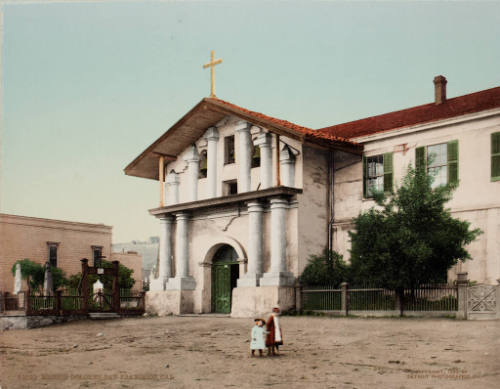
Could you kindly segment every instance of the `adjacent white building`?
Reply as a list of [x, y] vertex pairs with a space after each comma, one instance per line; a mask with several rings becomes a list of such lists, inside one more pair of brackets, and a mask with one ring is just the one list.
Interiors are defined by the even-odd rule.
[[314, 130], [248, 110], [216, 98], [205, 98], [124, 169], [128, 175], [158, 180], [160, 184], [159, 206], [148, 211], [159, 220], [160, 246], [158, 278], [151, 281], [151, 290], [146, 297], [148, 306], [159, 314], [182, 313], [231, 312], [233, 316], [249, 316], [267, 311], [276, 304], [285, 310], [295, 305], [295, 282], [312, 254], [318, 254], [329, 247], [349, 257], [348, 231], [352, 228], [352, 219], [361, 211], [374, 205], [369, 195], [372, 187], [389, 189], [401, 179], [409, 163], [414, 163], [416, 154], [425, 163], [428, 155], [437, 154], [429, 168], [438, 171], [439, 182], [457, 179], [461, 183], [450, 206], [455, 215], [468, 219], [486, 232], [470, 247], [474, 260], [459, 269], [469, 271], [471, 278], [481, 282], [492, 281], [500, 276], [500, 183], [490, 168], [500, 169], [500, 141], [496, 134], [500, 132], [500, 88], [446, 100], [444, 79], [436, 78], [436, 102], [423, 106], [318, 130]]

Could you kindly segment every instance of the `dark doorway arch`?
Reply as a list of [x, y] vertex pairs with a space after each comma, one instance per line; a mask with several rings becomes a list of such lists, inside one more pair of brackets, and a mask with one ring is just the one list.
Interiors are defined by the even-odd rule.
[[231, 313], [231, 306], [232, 290], [236, 285], [237, 280], [239, 276], [239, 263], [237, 262], [238, 256], [233, 247], [229, 245], [222, 245], [215, 253], [212, 259], [212, 312], [219, 313]]

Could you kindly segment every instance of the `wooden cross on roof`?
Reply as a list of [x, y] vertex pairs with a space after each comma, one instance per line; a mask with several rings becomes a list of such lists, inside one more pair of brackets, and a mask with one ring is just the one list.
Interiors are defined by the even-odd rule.
[[214, 52], [212, 49], [211, 54], [211, 59], [209, 63], [203, 65], [204, 70], [205, 69], [209, 67], [210, 67], [211, 71], [211, 90], [210, 97], [216, 97], [215, 94], [214, 75], [214, 69], [215, 65], [222, 63], [222, 59], [220, 59], [214, 60]]

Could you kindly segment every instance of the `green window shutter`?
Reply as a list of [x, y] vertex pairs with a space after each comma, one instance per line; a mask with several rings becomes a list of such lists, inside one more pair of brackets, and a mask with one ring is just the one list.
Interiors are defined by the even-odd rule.
[[384, 179], [384, 192], [392, 192], [393, 188], [393, 153], [391, 152], [392, 153], [387, 153], [383, 154], [383, 159]]
[[458, 142], [459, 141], [456, 140], [448, 142], [447, 147], [447, 151], [448, 173], [448, 184], [458, 184]]
[[365, 156], [362, 157], [363, 175], [363, 197], [366, 198], [367, 196], [367, 160]]
[[500, 132], [491, 134], [491, 180], [496, 181], [500, 180]]
[[415, 163], [416, 169], [425, 169], [426, 165], [425, 156], [425, 147], [417, 147], [415, 153], [416, 151], [415, 158]]

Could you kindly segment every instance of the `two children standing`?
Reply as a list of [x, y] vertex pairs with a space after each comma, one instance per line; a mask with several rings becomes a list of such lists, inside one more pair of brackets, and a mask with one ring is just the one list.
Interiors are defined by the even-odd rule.
[[268, 350], [268, 356], [276, 355], [279, 350], [279, 345], [283, 345], [283, 337], [278, 317], [280, 313], [279, 308], [275, 307], [266, 323], [262, 318], [255, 318], [255, 325], [252, 329], [252, 335], [250, 347], [252, 356], [255, 356], [255, 350], [259, 350], [259, 355], [263, 356], [263, 351], [267, 346]]

